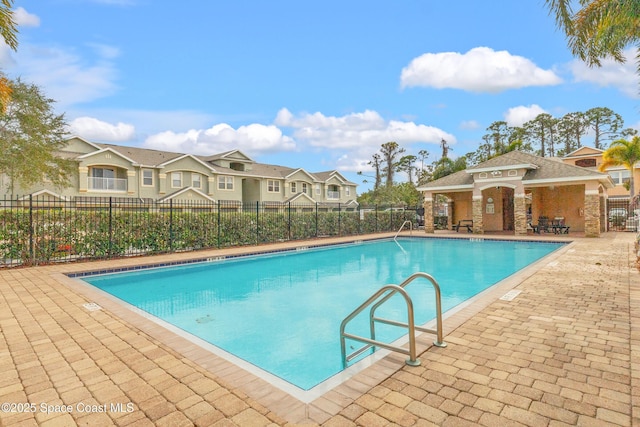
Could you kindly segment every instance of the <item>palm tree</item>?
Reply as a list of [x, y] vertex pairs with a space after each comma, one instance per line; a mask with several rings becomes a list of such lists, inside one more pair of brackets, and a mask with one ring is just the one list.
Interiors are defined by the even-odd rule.
[[634, 170], [636, 163], [640, 162], [640, 137], [635, 136], [629, 141], [622, 139], [612, 142], [609, 149], [606, 150], [603, 154], [603, 162], [598, 168], [601, 172], [605, 172], [608, 167], [615, 166], [623, 166], [630, 171], [630, 176], [629, 187], [631, 199], [632, 201], [635, 196], [634, 181]]
[[[18, 45], [17, 36], [17, 29], [16, 24], [13, 19], [13, 12], [11, 9], [14, 0], [0, 0], [0, 36], [11, 49], [15, 51]], [[4, 111], [11, 96], [11, 91], [8, 79], [4, 76], [0, 75], [0, 110]]]
[[[568, 44], [573, 54], [585, 61], [590, 66], [601, 66], [600, 59], [610, 56], [620, 63], [625, 62], [624, 49], [630, 45], [640, 46], [640, 0], [581, 0], [577, 2], [583, 7], [574, 14], [571, 4], [576, 4], [575, 0], [546, 0], [546, 4], [550, 11], [555, 16], [558, 27], [564, 30], [568, 39]], [[640, 75], [640, 52], [636, 57], [638, 71]]]

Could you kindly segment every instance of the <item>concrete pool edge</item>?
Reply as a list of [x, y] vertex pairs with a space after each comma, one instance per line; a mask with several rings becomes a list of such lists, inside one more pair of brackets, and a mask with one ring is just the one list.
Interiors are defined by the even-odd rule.
[[[88, 286], [66, 276], [70, 272], [79, 272], [82, 264], [70, 265], [67, 272], [55, 275], [56, 280], [64, 284], [110, 311], [115, 315], [183, 355], [234, 387], [238, 387], [249, 396], [291, 422], [296, 422], [313, 417], [314, 411], [334, 415], [343, 408], [336, 403], [355, 399], [392, 374], [404, 367], [404, 356], [397, 354], [389, 354], [367, 367], [339, 385], [332, 385], [319, 392], [300, 399], [281, 389], [270, 384], [263, 379], [218, 356], [212, 357], [211, 351], [174, 332], [159, 328], [157, 324], [124, 306], [117, 301], [113, 301], [96, 292], [87, 292]], [[500, 236], [481, 236], [485, 239], [535, 241], [569, 243], [472, 298], [469, 302], [448, 311], [445, 315], [444, 333], [445, 337], [467, 320], [534, 273], [570, 248], [572, 239], [566, 238], [543, 239]], [[368, 238], [361, 236], [330, 240], [340, 244], [367, 240], [387, 239], [393, 235], [375, 235]], [[418, 342], [420, 354], [431, 348], [432, 335], [422, 333]], [[254, 254], [259, 251], [254, 248], [235, 248], [237, 254], [250, 252]], [[140, 264], [141, 258], [125, 259], [129, 265]], [[306, 242], [295, 242], [285, 245], [290, 247], [307, 246]], [[468, 240], [478, 236], [448, 236], [444, 237]], [[437, 235], [432, 236], [419, 235], [412, 237], [443, 238]], [[323, 239], [323, 246], [333, 244]], [[182, 259], [193, 259], [193, 254], [189, 255]], [[145, 257], [141, 259], [155, 259], [159, 257]], [[224, 252], [235, 252], [232, 248]], [[266, 253], [274, 252], [267, 248]], [[401, 235], [408, 236], [408, 232]]]

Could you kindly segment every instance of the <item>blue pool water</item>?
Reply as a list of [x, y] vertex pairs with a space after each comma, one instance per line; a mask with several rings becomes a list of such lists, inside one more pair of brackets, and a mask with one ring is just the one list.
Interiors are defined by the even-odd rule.
[[[404, 238], [397, 241], [384, 240], [178, 266], [87, 277], [83, 280], [252, 364], [304, 390], [308, 390], [342, 370], [339, 334], [340, 322], [353, 310], [386, 283], [399, 283], [417, 271], [430, 273], [441, 285], [443, 311], [448, 310], [560, 247], [561, 243], [444, 239]], [[425, 279], [419, 279], [406, 287], [414, 302], [416, 324], [423, 324], [435, 318], [433, 287]], [[381, 316], [406, 321], [406, 309], [401, 298], [397, 295], [377, 311]], [[392, 341], [403, 335], [401, 329], [382, 325], [377, 331], [378, 339]], [[367, 335], [369, 321], [363, 317], [355, 319], [346, 332]], [[347, 347], [359, 348], [361, 344], [348, 341]]]

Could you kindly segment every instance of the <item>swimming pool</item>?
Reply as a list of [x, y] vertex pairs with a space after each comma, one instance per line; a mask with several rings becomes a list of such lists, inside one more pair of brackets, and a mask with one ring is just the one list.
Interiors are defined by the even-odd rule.
[[[86, 282], [122, 300], [218, 347], [306, 391], [342, 371], [339, 332], [340, 322], [354, 309], [386, 283], [398, 283], [417, 271], [430, 273], [441, 285], [443, 310], [448, 310], [560, 247], [563, 243], [549, 243], [469, 239], [401, 238], [318, 248], [307, 248], [275, 254], [253, 256], [121, 273], [82, 277]], [[407, 288], [414, 301], [417, 324], [424, 324], [435, 317], [432, 286], [412, 285]], [[380, 316], [402, 320], [406, 309], [396, 297], [379, 309]], [[402, 330], [388, 327], [377, 329], [379, 340], [392, 341], [402, 336]], [[363, 336], [368, 328], [368, 319], [358, 317], [349, 331]]]

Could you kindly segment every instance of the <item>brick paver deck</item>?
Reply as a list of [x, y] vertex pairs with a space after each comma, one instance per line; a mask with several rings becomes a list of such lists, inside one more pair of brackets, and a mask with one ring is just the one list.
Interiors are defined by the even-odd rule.
[[[574, 242], [559, 254], [535, 267], [536, 272], [519, 275], [503, 288], [498, 287], [444, 320], [446, 348], [430, 347], [420, 355], [421, 367], [405, 367], [402, 356], [392, 355], [311, 402], [304, 403], [170, 331], [68, 278], [60, 273], [204, 256], [200, 253], [17, 269], [0, 269], [0, 424], [4, 426], [25, 425], [48, 426], [264, 426], [295, 425], [358, 426], [477, 426], [625, 426], [640, 425], [640, 282], [635, 262], [633, 233], [608, 233], [597, 239], [573, 238]], [[510, 301], [498, 298], [513, 286], [521, 293]], [[83, 304], [96, 301], [103, 309], [90, 311]], [[256, 249], [243, 249], [205, 252], [211, 255]], [[420, 338], [418, 347], [423, 350], [432, 337]]]

